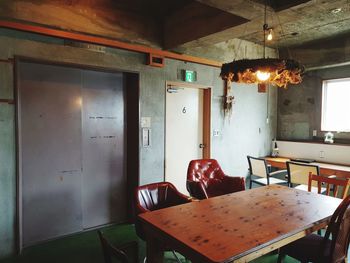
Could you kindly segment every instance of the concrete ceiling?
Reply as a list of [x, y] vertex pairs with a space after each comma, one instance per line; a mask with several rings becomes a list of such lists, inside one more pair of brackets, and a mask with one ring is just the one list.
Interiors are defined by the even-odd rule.
[[[21, 21], [27, 23], [36, 24], [73, 31], [103, 36], [128, 42], [175, 51], [200, 47], [206, 47], [222, 42], [234, 39], [240, 39], [262, 44], [263, 40], [263, 23], [265, 0], [88, 0], [66, 0], [62, 1], [52, 0], [2, 0], [0, 4], [0, 18]], [[267, 24], [273, 28], [275, 36], [273, 41], [267, 43], [267, 46], [282, 49], [287, 47], [293, 48], [314, 42], [320, 43], [328, 39], [350, 36], [350, 0], [267, 0]]]
[[[273, 28], [276, 35], [275, 40], [267, 44], [274, 47], [289, 47], [303, 44], [311, 41], [320, 40], [345, 34], [350, 33], [350, 2], [347, 0], [322, 0], [302, 1], [298, 0], [288, 1], [281, 1], [275, 0], [276, 4], [272, 3], [267, 12], [267, 21], [269, 26]], [[234, 27], [223, 32], [217, 34], [221, 41], [233, 36], [257, 43], [262, 43], [263, 4], [256, 1], [235, 1], [213, 0], [199, 0], [200, 2], [208, 4], [234, 14], [238, 14], [250, 20], [250, 21], [242, 25]], [[215, 42], [208, 37], [202, 41], [205, 43]], [[239, 10], [245, 10], [247, 13], [241, 11]]]
[[[163, 41], [160, 45], [167, 49], [175, 49], [180, 47], [189, 48], [207, 46], [235, 38], [246, 40], [259, 44], [263, 44], [263, 31], [265, 0], [178, 0], [174, 1], [154, 0], [114, 0], [116, 7], [137, 13], [144, 16], [150, 16], [156, 19], [159, 24], [163, 26]], [[350, 0], [267, 0], [267, 24], [273, 29], [274, 39], [266, 45], [277, 48], [296, 47], [314, 41], [320, 41], [334, 37], [350, 34]]]

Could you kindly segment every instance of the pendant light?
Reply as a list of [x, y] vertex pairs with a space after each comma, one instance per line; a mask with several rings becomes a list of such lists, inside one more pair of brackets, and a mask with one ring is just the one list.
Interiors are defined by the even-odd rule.
[[288, 84], [299, 84], [302, 80], [302, 75], [304, 71], [304, 67], [298, 62], [292, 59], [268, 58], [265, 57], [266, 45], [266, 40], [272, 39], [272, 28], [269, 28], [267, 22], [267, 5], [265, 0], [263, 32], [264, 33], [263, 46], [263, 58], [259, 59], [246, 59], [238, 60], [228, 63], [222, 65], [220, 76], [223, 80], [226, 80], [228, 85], [232, 82], [252, 84], [254, 83], [259, 85], [266, 86], [267, 84], [271, 84], [275, 86], [286, 88]]

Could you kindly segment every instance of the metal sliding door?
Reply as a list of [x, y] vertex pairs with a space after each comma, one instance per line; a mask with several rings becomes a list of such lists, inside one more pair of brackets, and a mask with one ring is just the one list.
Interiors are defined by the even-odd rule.
[[124, 170], [124, 122], [124, 100], [123, 75], [119, 73], [108, 73], [65, 67], [24, 62], [19, 62], [18, 70], [19, 120], [20, 178], [21, 238], [23, 247], [46, 240], [108, 223], [126, 221], [126, 174]]
[[83, 103], [83, 112], [82, 116], [83, 124], [82, 135], [83, 177], [82, 185], [83, 199], [83, 224], [84, 228], [88, 228], [113, 222], [121, 222], [126, 221], [126, 191], [127, 187], [124, 169], [124, 105], [123, 78], [123, 74], [97, 72], [95, 71], [83, 71], [83, 87], [82, 91]]
[[81, 89], [81, 70], [56, 66], [42, 65], [24, 62], [19, 64], [19, 95], [20, 103], [19, 112], [21, 160], [22, 219], [22, 245], [27, 246], [48, 239], [78, 231], [82, 228], [81, 189]]

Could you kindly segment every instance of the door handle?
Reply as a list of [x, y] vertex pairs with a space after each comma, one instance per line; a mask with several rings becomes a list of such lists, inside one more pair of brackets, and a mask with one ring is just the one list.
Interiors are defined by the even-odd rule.
[[199, 148], [205, 148], [205, 144], [201, 144], [203, 143], [199, 144]]

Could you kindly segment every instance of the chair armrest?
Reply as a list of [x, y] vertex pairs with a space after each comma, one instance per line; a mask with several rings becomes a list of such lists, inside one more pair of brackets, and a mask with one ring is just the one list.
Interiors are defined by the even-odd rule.
[[229, 185], [234, 185], [236, 191], [241, 191], [245, 190], [245, 178], [243, 177], [234, 177], [226, 175], [224, 177], [224, 182], [228, 184]]
[[269, 173], [269, 176], [273, 176], [272, 177], [284, 174], [285, 173], [287, 173], [287, 170], [280, 170], [273, 172]]
[[149, 212], [151, 211], [147, 209], [138, 204], [136, 204], [135, 211], [136, 209], [135, 214], [138, 215], [142, 213]]
[[110, 249], [110, 252], [118, 259], [122, 262], [124, 262], [123, 260], [127, 259], [129, 263], [130, 259], [131, 258], [127, 255], [127, 251], [128, 252], [133, 255], [133, 258], [138, 259], [138, 245], [137, 241], [132, 241], [130, 242], [129, 242], [119, 245], [116, 247], [113, 245], [112, 249]]
[[331, 175], [326, 177], [330, 178], [337, 178], [337, 176], [335, 175]]
[[181, 192], [177, 192], [177, 198], [179, 198], [182, 202], [186, 203], [191, 202], [191, 197], [183, 194]]
[[240, 182], [245, 180], [244, 177], [234, 176], [225, 175], [224, 178], [225, 182], [227, 179], [227, 182]]
[[137, 208], [136, 215], [148, 212], [152, 211], [147, 209], [146, 209], [141, 206], [137, 204], [136, 206], [137, 206], [136, 210]]
[[190, 193], [191, 197], [195, 198], [199, 200], [208, 198], [208, 196], [204, 186], [201, 182], [189, 181], [187, 180], [186, 184], [188, 192]]
[[267, 164], [268, 172], [271, 172], [272, 168], [272, 165], [271, 164]]
[[187, 199], [191, 202], [195, 202], [200, 201], [200, 200], [194, 197], [190, 197]]

